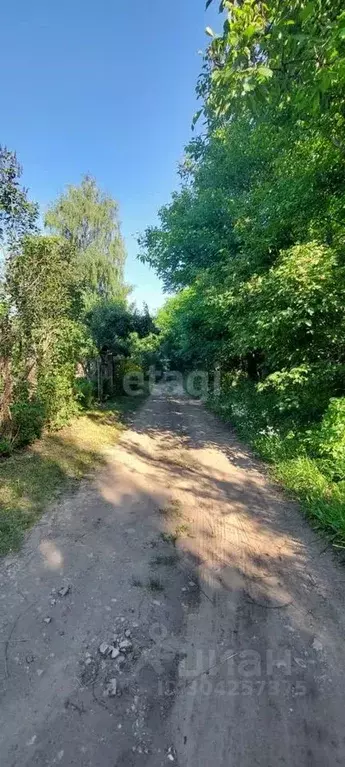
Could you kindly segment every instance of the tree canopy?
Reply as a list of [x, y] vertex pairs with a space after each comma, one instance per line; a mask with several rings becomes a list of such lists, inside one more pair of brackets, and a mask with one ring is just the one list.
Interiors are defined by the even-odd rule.
[[29, 201], [27, 195], [27, 190], [21, 186], [20, 181], [22, 170], [15, 153], [0, 145], [0, 245], [9, 250], [14, 248], [23, 235], [35, 230], [37, 221], [38, 211], [37, 205]]
[[[46, 223], [52, 234], [39, 233], [36, 223], [38, 207], [28, 200], [27, 192], [20, 185], [20, 167], [14, 154], [6, 150], [0, 150], [0, 241], [5, 250], [4, 270], [0, 282], [0, 454], [7, 454], [17, 447], [28, 443], [41, 433], [43, 427], [58, 428], [77, 412], [81, 402], [88, 403], [103, 392], [96, 386], [97, 372], [104, 349], [118, 361], [131, 355], [133, 335], [139, 340], [153, 333], [154, 326], [147, 309], [142, 314], [127, 304], [129, 289], [124, 283], [124, 247], [121, 235], [116, 202], [100, 190], [93, 179], [85, 176], [79, 186], [70, 187], [47, 212]], [[118, 377], [119, 388], [122, 382], [120, 370]]]
[[86, 289], [89, 293], [105, 299], [111, 299], [118, 295], [124, 288], [123, 275], [125, 256], [124, 244], [121, 235], [117, 203], [98, 188], [95, 180], [86, 175], [79, 186], [69, 186], [66, 191], [51, 207], [47, 212], [45, 218], [46, 227], [52, 232], [61, 236], [73, 246], [78, 256], [85, 282]]

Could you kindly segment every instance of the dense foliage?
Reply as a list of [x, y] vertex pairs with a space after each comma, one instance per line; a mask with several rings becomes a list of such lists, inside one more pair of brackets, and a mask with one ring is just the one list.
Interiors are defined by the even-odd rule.
[[154, 331], [153, 324], [147, 309], [142, 315], [128, 305], [127, 298], [129, 291], [123, 279], [124, 247], [120, 232], [116, 203], [100, 191], [93, 179], [85, 177], [79, 187], [70, 187], [47, 213], [46, 222], [53, 234], [49, 236], [38, 232], [37, 223], [38, 208], [28, 200], [27, 191], [20, 186], [21, 169], [14, 154], [5, 149], [0, 149], [0, 244], [4, 252], [0, 285], [0, 454], [8, 454], [16, 447], [28, 444], [41, 433], [43, 427], [59, 428], [78, 412], [80, 405], [90, 406], [93, 396], [105, 393], [97, 387], [103, 352], [109, 353], [121, 385], [121, 360], [130, 357], [133, 333], [141, 339]]
[[267, 0], [266, 4], [252, 0], [223, 0], [224, 26], [220, 36], [208, 29], [211, 38], [197, 90], [204, 104], [194, 122], [203, 116], [205, 132], [188, 145], [181, 168], [181, 187], [160, 212], [160, 225], [148, 228], [141, 239], [141, 257], [155, 268], [168, 289], [178, 291], [167, 303], [158, 318], [164, 350], [174, 367], [211, 369], [222, 367], [222, 394], [210, 403], [224, 417], [232, 420], [266, 458], [278, 464], [277, 472], [303, 499], [308, 510], [324, 524], [341, 543], [345, 541], [345, 341], [345, 194], [344, 190], [345, 150], [345, 111], [343, 98], [345, 75], [345, 13], [340, 2], [328, 0]]
[[78, 256], [80, 269], [83, 276], [89, 302], [100, 297], [107, 300], [118, 298], [120, 294], [124, 292], [123, 273], [125, 254], [123, 242], [120, 231], [117, 203], [110, 197], [100, 191], [94, 179], [86, 175], [79, 186], [69, 186], [67, 190], [46, 213], [45, 224], [52, 232], [61, 236], [73, 246]]

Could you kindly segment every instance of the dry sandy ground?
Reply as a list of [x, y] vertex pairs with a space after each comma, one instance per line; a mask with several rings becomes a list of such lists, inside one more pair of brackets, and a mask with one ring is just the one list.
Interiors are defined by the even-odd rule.
[[[110, 767], [178, 765], [182, 767], [268, 767], [313, 765], [322, 767], [345, 764], [345, 659], [344, 570], [304, 521], [296, 507], [283, 498], [245, 448], [199, 404], [160, 388], [147, 400], [93, 484], [84, 484], [77, 494], [50, 510], [31, 534], [21, 554], [5, 560], [1, 566], [0, 767], [49, 766]], [[126, 638], [130, 646], [115, 659], [98, 651], [102, 642], [114, 645]], [[116, 679], [117, 695], [110, 696], [108, 688]], [[66, 585], [69, 593], [57, 593]]]

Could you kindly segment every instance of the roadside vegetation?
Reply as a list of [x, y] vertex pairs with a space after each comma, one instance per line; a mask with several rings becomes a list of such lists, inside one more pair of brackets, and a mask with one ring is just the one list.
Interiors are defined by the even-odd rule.
[[0, 461], [0, 555], [16, 550], [20, 545], [26, 532], [39, 518], [50, 503], [60, 497], [62, 493], [75, 490], [80, 480], [93, 476], [95, 469], [104, 464], [108, 452], [117, 441], [126, 424], [126, 417], [134, 411], [143, 401], [143, 396], [121, 397], [98, 408], [84, 412], [77, 417], [72, 418], [69, 423], [59, 430], [45, 432], [42, 436], [25, 449], [15, 451], [11, 456]]
[[99, 189], [94, 179], [86, 176], [79, 186], [70, 186], [47, 211], [44, 232], [38, 230], [38, 209], [20, 183], [21, 169], [14, 153], [0, 146], [0, 244], [2, 255], [0, 282], [0, 555], [18, 547], [25, 531], [41, 514], [46, 504], [65, 488], [92, 471], [104, 458], [104, 451], [116, 440], [121, 428], [121, 411], [129, 410], [140, 401], [140, 397], [124, 398], [123, 381], [125, 373], [146, 371], [150, 346], [155, 343], [157, 332], [146, 306], [141, 313], [130, 302], [130, 288], [124, 281], [125, 252], [119, 225], [117, 203]]
[[141, 258], [155, 268], [169, 290], [176, 293], [158, 314], [161, 352], [175, 370], [221, 370], [221, 392], [209, 398], [209, 406], [225, 420], [233, 424], [256, 452], [273, 465], [275, 476], [299, 499], [313, 523], [328, 534], [335, 545], [345, 548], [345, 110], [343, 97], [345, 82], [345, 12], [340, 0], [297, 0], [293, 2], [242, 0], [222, 0], [221, 33], [206, 29], [210, 39], [197, 89], [201, 104], [194, 123], [200, 130], [186, 148], [180, 168], [181, 185], [159, 214], [159, 225], [148, 228], [141, 238]]

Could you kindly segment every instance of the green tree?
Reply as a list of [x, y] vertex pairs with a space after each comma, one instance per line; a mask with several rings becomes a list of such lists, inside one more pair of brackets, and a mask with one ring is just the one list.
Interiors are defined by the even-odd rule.
[[141, 239], [141, 257], [157, 270], [169, 290], [180, 290], [158, 316], [163, 344], [179, 367], [221, 364], [224, 370], [242, 374], [259, 390], [273, 393], [281, 413], [294, 409], [296, 417], [311, 421], [321, 415], [330, 397], [344, 393], [344, 293], [345, 199], [343, 186], [344, 162], [344, 111], [343, 102], [345, 18], [340, 4], [326, 0], [258, 3], [254, 0], [224, 1], [221, 8], [227, 13], [222, 35], [216, 36], [208, 29], [211, 39], [198, 89], [206, 118], [206, 134], [190, 142], [181, 171], [182, 187], [160, 211], [158, 225], [148, 228]]
[[217, 35], [210, 31], [212, 40], [206, 53], [203, 73], [198, 86], [199, 95], [204, 98], [206, 113], [211, 120], [247, 110], [257, 115], [267, 111], [267, 107], [273, 107], [277, 121], [294, 118], [318, 120], [328, 129], [330, 139], [343, 144], [344, 117], [343, 106], [343, 91], [345, 80], [345, 11], [341, 0], [289, 0], [283, 3], [278, 0], [267, 0], [263, 3], [252, 0], [222, 0], [221, 9], [226, 15], [221, 35]]
[[24, 444], [39, 434], [44, 423], [53, 426], [61, 426], [76, 409], [74, 382], [77, 362], [82, 360], [91, 346], [85, 327], [80, 321], [82, 302], [82, 289], [76, 264], [73, 247], [61, 238], [36, 235], [24, 238], [19, 252], [12, 257], [7, 270], [7, 291], [11, 314], [10, 378], [11, 384], [9, 408], [4, 419], [4, 429], [15, 445]]
[[99, 301], [86, 315], [86, 322], [95, 344], [100, 352], [109, 352], [116, 357], [127, 357], [131, 355], [132, 343], [131, 339], [134, 333], [138, 339], [143, 339], [156, 332], [156, 328], [147, 308], [141, 313], [133, 306], [129, 306], [125, 300]]
[[123, 278], [125, 255], [124, 245], [121, 235], [117, 203], [98, 188], [95, 180], [86, 175], [79, 186], [69, 186], [66, 191], [47, 212], [45, 218], [46, 227], [51, 231], [63, 237], [74, 247], [79, 260], [85, 282], [85, 291], [92, 303], [92, 296], [104, 299], [111, 299], [125, 293]]
[[27, 195], [27, 190], [22, 187], [20, 181], [22, 170], [18, 162], [16, 155], [5, 147], [0, 147], [0, 247], [1, 251], [0, 256], [0, 425], [8, 421], [13, 390], [12, 365], [11, 356], [15, 340], [14, 321], [8, 287], [8, 278], [11, 267], [11, 263], [20, 249], [22, 238], [27, 234], [36, 230], [36, 223], [38, 212], [37, 206], [29, 201]]
[[15, 153], [0, 145], [0, 245], [9, 250], [14, 248], [19, 242], [22, 236], [34, 230], [35, 230], [38, 213], [37, 205], [29, 201], [27, 195], [27, 190], [21, 186], [20, 181], [22, 170], [19, 164]]

